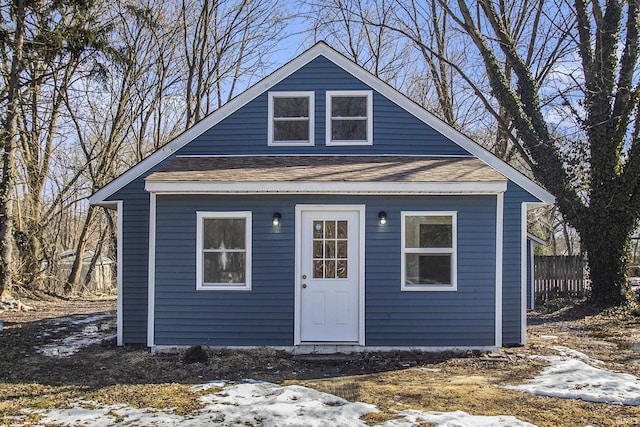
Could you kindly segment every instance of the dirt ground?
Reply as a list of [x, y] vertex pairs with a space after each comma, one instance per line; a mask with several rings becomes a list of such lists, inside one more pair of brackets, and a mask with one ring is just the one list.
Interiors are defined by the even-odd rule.
[[503, 389], [503, 385], [515, 385], [535, 376], [544, 368], [546, 362], [530, 359], [530, 355], [553, 354], [552, 345], [564, 345], [603, 361], [608, 369], [640, 376], [640, 320], [638, 309], [612, 310], [598, 314], [591, 313], [578, 306], [531, 314], [529, 319], [528, 342], [526, 346], [502, 350], [499, 355], [401, 352], [346, 355], [335, 357], [302, 357], [268, 349], [252, 351], [208, 351], [206, 361], [194, 362], [185, 358], [185, 354], [153, 355], [143, 346], [116, 347], [113, 339], [89, 346], [68, 357], [51, 357], [37, 351], [37, 347], [59, 341], [70, 334], [81, 333], [86, 324], [80, 322], [91, 314], [109, 312], [108, 322], [101, 327], [114, 334], [115, 300], [83, 300], [65, 301], [52, 298], [46, 301], [25, 301], [35, 311], [0, 314], [5, 326], [0, 336], [0, 425], [10, 423], [10, 417], [20, 413], [21, 408], [62, 407], [79, 398], [104, 404], [123, 403], [139, 407], [172, 408], [175, 413], [185, 414], [202, 407], [196, 396], [188, 390], [191, 385], [219, 379], [238, 380], [249, 378], [284, 384], [299, 384], [335, 394], [349, 400], [375, 404], [382, 412], [366, 416], [366, 421], [375, 424], [395, 417], [394, 412], [409, 409], [428, 411], [448, 411], [461, 410], [476, 415], [511, 415], [540, 426], [640, 426], [640, 408], [535, 396]]

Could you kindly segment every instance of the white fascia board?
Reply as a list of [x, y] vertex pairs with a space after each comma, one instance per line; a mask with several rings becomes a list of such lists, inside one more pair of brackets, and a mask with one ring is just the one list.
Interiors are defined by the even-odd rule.
[[223, 183], [201, 182], [146, 182], [145, 190], [154, 194], [256, 194], [281, 193], [308, 194], [361, 194], [422, 195], [475, 194], [496, 194], [506, 192], [507, 182], [488, 182], [466, 183], [453, 182], [423, 183], [408, 182], [404, 183], [374, 182], [271, 182], [231, 182]]
[[554, 203], [556, 199], [553, 195], [506, 163], [501, 160], [460, 132], [451, 127], [395, 89], [359, 66], [323, 42], [319, 42], [315, 45], [239, 95], [184, 132], [169, 143], [136, 165], [94, 194], [89, 199], [90, 204], [98, 204], [128, 184], [237, 110], [319, 56], [323, 56], [355, 77], [464, 149], [501, 173], [518, 185], [545, 203]]

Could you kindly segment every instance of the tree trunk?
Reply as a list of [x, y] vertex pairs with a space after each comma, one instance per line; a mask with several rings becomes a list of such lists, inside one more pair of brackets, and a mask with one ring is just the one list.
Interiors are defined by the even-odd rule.
[[591, 287], [590, 302], [595, 305], [606, 306], [620, 305], [626, 302], [627, 298], [626, 270], [628, 265], [628, 253], [630, 229], [614, 219], [610, 217], [599, 221], [593, 221], [591, 226], [582, 230], [580, 234], [583, 248], [587, 253], [589, 272]]
[[7, 102], [7, 108], [0, 133], [3, 147], [2, 176], [0, 183], [0, 256], [2, 265], [0, 269], [0, 291], [11, 292], [15, 267], [14, 255], [13, 220], [13, 191], [15, 184], [15, 161], [17, 146], [17, 139], [20, 87], [20, 77], [23, 67], [23, 50], [25, 25], [25, 4], [24, 0], [19, 0], [14, 3], [16, 24], [13, 45], [13, 54], [10, 73], [6, 90]]
[[80, 235], [76, 249], [74, 262], [66, 283], [64, 287], [64, 293], [67, 295], [77, 290], [79, 285], [82, 268], [82, 260], [86, 246], [91, 222], [93, 218], [95, 210], [95, 206], [90, 206], [85, 221], [83, 228]]

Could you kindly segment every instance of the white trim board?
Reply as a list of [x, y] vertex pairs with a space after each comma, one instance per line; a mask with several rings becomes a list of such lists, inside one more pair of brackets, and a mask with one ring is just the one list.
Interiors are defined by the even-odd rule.
[[[521, 274], [521, 289], [520, 293], [521, 303], [520, 317], [521, 323], [521, 329], [520, 333], [521, 339], [520, 344], [525, 345], [527, 341], [526, 337], [527, 327], [527, 265], [528, 261], [527, 254], [527, 248], [528, 240], [535, 241], [541, 239], [536, 239], [527, 231], [528, 220], [527, 222], [529, 207], [539, 206], [543, 206], [545, 203], [529, 202], [521, 202], [521, 221], [520, 228], [521, 232], [520, 239], [521, 247], [520, 262], [521, 266], [520, 270]], [[532, 265], [532, 272], [534, 267], [533, 265]], [[532, 288], [534, 286], [532, 282]]]
[[152, 193], [150, 196], [149, 221], [149, 245], [148, 274], [148, 278], [147, 331], [147, 347], [154, 347], [155, 343], [154, 339], [155, 335], [155, 265], [156, 259], [155, 255], [156, 243], [156, 195]]
[[299, 182], [216, 182], [146, 181], [145, 190], [152, 193], [159, 194], [250, 194], [277, 193], [312, 194], [389, 194], [393, 195], [404, 194], [416, 195], [421, 194], [434, 194], [438, 195], [459, 194], [494, 194], [506, 192], [507, 182], [365, 182], [321, 182], [315, 181]]
[[[251, 350], [268, 348], [278, 351], [283, 351], [294, 354], [344, 354], [370, 352], [428, 352], [435, 353], [444, 352], [458, 354], [464, 354], [470, 351], [493, 352], [497, 352], [500, 348], [492, 346], [371, 346], [349, 345], [311, 345], [289, 346], [201, 346], [209, 350]], [[191, 347], [190, 345], [159, 345], [151, 349], [151, 354], [172, 354], [179, 353]]]
[[502, 193], [497, 195], [496, 202], [496, 244], [495, 248], [496, 252], [496, 282], [495, 287], [496, 291], [495, 312], [495, 347], [501, 347], [503, 342], [502, 336], [503, 332], [503, 255], [504, 245], [503, 241], [504, 235], [504, 194]]
[[395, 89], [359, 66], [323, 42], [319, 42], [315, 45], [233, 99], [187, 130], [167, 144], [102, 188], [89, 198], [90, 204], [100, 204], [116, 192], [152, 168], [209, 129], [290, 75], [316, 58], [322, 56], [352, 75], [420, 120], [488, 165], [500, 172], [509, 179], [545, 203], [552, 203], [556, 200], [549, 192], [503, 161], [498, 158], [463, 134], [451, 127]]
[[116, 315], [117, 335], [116, 342], [118, 346], [124, 345], [123, 334], [123, 219], [124, 215], [123, 206], [123, 201], [116, 201], [117, 211], [117, 246], [116, 244], [117, 256], [116, 264], [117, 272], [117, 310]]

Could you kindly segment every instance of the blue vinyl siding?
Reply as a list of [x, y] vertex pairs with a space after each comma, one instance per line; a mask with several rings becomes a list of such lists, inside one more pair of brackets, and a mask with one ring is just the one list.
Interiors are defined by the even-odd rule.
[[521, 265], [522, 242], [521, 213], [523, 208], [522, 203], [527, 202], [537, 202], [538, 200], [514, 183], [508, 182], [507, 191], [504, 198], [504, 227], [503, 270], [503, 345], [524, 343], [521, 331], [522, 298], [525, 297], [522, 293], [521, 268], [527, 268]]
[[122, 232], [123, 242], [122, 266], [118, 266], [122, 271], [123, 288], [120, 297], [123, 303], [123, 343], [146, 343], [147, 333], [148, 270], [149, 251], [148, 246], [149, 224], [149, 195], [144, 189], [144, 184], [142, 180], [138, 179], [127, 186], [113, 196], [111, 200], [123, 200], [123, 228]]
[[315, 146], [299, 147], [267, 147], [268, 101], [268, 93], [265, 92], [195, 139], [191, 143], [179, 150], [179, 155], [296, 154], [410, 154], [433, 155], [470, 155], [457, 144], [450, 141], [406, 111], [375, 91], [373, 98], [373, 146], [325, 146], [325, 112], [327, 90], [367, 90], [372, 89], [323, 57], [319, 57], [272, 88], [271, 91], [315, 91]]
[[[320, 196], [214, 196], [177, 195], [157, 197], [156, 256], [155, 345], [293, 345], [294, 304], [295, 224], [295, 204], [366, 204], [365, 304], [366, 343], [370, 346], [489, 346], [494, 344], [495, 324], [495, 196], [356, 197]], [[400, 292], [400, 210], [454, 210], [458, 212], [458, 292]], [[253, 267], [252, 291], [195, 291], [195, 243], [196, 211], [217, 211], [251, 210], [253, 214]], [[378, 210], [387, 210], [389, 226], [378, 227], [377, 216]], [[271, 216], [274, 211], [282, 212], [282, 225], [278, 228], [271, 227]]]
[[527, 240], [527, 262], [526, 266], [527, 282], [527, 307], [530, 311], [534, 309], [534, 301], [532, 297], [532, 292], [534, 284], [532, 280], [532, 271], [534, 267], [530, 261], [531, 259], [531, 255], [534, 250], [531, 240]]

